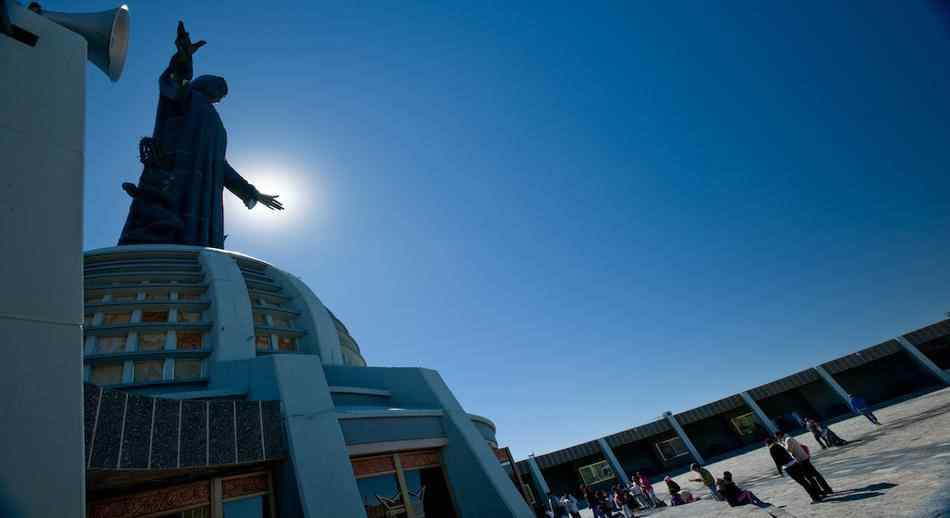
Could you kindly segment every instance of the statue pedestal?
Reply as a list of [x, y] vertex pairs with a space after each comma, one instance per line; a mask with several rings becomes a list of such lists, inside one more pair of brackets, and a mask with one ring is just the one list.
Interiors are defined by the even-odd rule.
[[0, 33], [0, 121], [0, 227], [2, 258], [0, 265], [0, 345], [3, 349], [3, 372], [0, 378], [0, 467], [0, 516], [15, 518], [45, 516], [80, 517], [84, 516], [84, 454], [82, 382], [82, 232], [86, 43], [82, 37], [11, 2], [7, 2], [12, 23], [40, 37], [35, 48]]

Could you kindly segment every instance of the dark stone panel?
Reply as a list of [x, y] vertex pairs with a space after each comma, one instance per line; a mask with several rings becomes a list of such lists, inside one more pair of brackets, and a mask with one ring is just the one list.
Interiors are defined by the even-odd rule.
[[256, 401], [236, 401], [236, 411], [238, 461], [242, 463], [263, 460], [261, 429], [260, 402]]
[[95, 427], [96, 417], [101, 391], [100, 387], [88, 383], [84, 385], [84, 442], [85, 445], [84, 458], [88, 465], [92, 435]]
[[207, 446], [208, 404], [204, 401], [182, 401], [181, 435], [181, 448], [180, 459], [181, 467], [203, 466], [207, 464], [208, 451]]
[[125, 426], [122, 443], [120, 468], [147, 468], [149, 453], [153, 406], [154, 398], [133, 395], [129, 395], [125, 415]]
[[280, 408], [280, 401], [262, 401], [262, 413], [265, 449], [265, 455], [267, 459], [282, 458], [287, 456], [287, 449], [283, 423]]
[[651, 438], [645, 439], [625, 444], [621, 446], [612, 448], [614, 453], [626, 473], [631, 476], [638, 472], [654, 480], [665, 473], [663, 461], [656, 449], [651, 442]]
[[154, 421], [154, 427], [151, 444], [151, 469], [159, 469], [177, 468], [178, 464], [179, 401], [160, 398], [156, 398], [156, 403]]
[[849, 393], [861, 395], [869, 404], [874, 405], [932, 387], [938, 384], [937, 378], [918, 364], [909, 353], [901, 351], [895, 354], [866, 363], [858, 367], [843, 371], [834, 375], [835, 380]]
[[93, 446], [91, 468], [116, 468], [119, 452], [123, 416], [126, 398], [126, 393], [110, 390], [102, 392], [99, 415]]
[[234, 409], [234, 401], [210, 401], [210, 464], [214, 465], [235, 464]]

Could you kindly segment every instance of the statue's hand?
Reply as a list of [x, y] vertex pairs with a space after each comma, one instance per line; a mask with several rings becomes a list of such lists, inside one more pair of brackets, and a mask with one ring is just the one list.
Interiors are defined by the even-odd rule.
[[256, 199], [265, 206], [273, 210], [284, 210], [283, 204], [276, 199], [280, 196], [278, 195], [270, 195], [259, 193]]
[[186, 60], [190, 60], [192, 55], [199, 49], [207, 43], [204, 39], [194, 43], [191, 42], [190, 35], [185, 29], [183, 22], [179, 20], [177, 30], [177, 36], [175, 42], [179, 59]]

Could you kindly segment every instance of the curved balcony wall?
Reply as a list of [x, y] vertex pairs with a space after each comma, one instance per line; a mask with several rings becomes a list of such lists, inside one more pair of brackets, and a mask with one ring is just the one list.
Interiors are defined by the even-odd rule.
[[93, 250], [85, 254], [84, 275], [85, 284], [84, 345], [85, 381], [100, 385], [151, 389], [157, 386], [207, 383], [211, 362], [247, 359], [268, 354], [318, 354], [325, 365], [366, 366], [358, 346], [344, 326], [299, 279], [262, 261], [241, 254], [217, 249], [172, 245], [135, 245]]

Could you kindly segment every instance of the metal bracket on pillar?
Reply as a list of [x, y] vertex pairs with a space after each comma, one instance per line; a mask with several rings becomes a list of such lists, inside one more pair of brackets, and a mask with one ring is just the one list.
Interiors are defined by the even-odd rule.
[[853, 408], [851, 408], [849, 395], [845, 389], [833, 378], [831, 374], [826, 371], [821, 365], [814, 367], [814, 369], [819, 375], [838, 395], [845, 403], [852, 412], [854, 412]]
[[664, 416], [690, 452], [693, 457], [699, 465], [704, 465], [705, 461], [691, 441], [681, 426], [671, 412], [665, 412]]
[[932, 373], [945, 385], [950, 385], [950, 375], [938, 366], [916, 347], [903, 336], [895, 338], [905, 350], [922, 366], [927, 370]]
[[598, 438], [598, 443], [611, 468], [621, 481], [626, 485], [630, 484], [630, 480], [607, 442], [604, 438]]
[[748, 392], [744, 391], [740, 393], [740, 395], [747, 405], [753, 412], [768, 431], [772, 436], [778, 432], [778, 428], [774, 423], [757, 404]]

